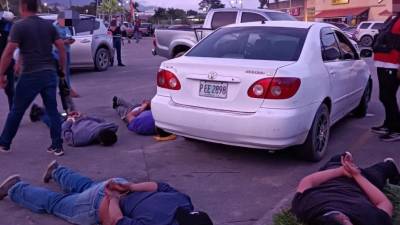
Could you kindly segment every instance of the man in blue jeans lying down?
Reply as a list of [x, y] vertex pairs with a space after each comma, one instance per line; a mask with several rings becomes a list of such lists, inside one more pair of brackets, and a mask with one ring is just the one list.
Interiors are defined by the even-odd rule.
[[42, 180], [46, 183], [53, 179], [60, 187], [64, 193], [56, 193], [46, 189], [33, 186], [27, 183], [22, 181], [18, 175], [11, 176], [0, 185], [0, 200], [4, 199], [7, 195], [14, 202], [23, 207], [27, 208], [36, 213], [46, 213], [54, 215], [67, 221], [73, 224], [84, 225], [100, 224], [105, 225], [213, 225], [212, 221], [206, 213], [193, 211], [193, 207], [190, 197], [178, 191], [164, 183], [147, 182], [143, 183], [132, 183], [122, 178], [114, 178], [107, 181], [97, 182], [94, 181], [58, 164], [57, 161], [53, 161], [48, 167]]

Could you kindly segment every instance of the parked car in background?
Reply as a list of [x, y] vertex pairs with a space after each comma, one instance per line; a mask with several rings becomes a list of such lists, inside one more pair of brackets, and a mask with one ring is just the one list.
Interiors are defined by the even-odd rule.
[[124, 22], [122, 28], [121, 26], [121, 30], [124, 30], [121, 32], [126, 32], [126, 37], [130, 39], [132, 39], [134, 34], [134, 29], [132, 23], [126, 22]]
[[[110, 62], [114, 55], [112, 40], [112, 36], [108, 35], [107, 29], [102, 20], [98, 19], [93, 16], [89, 15], [80, 15], [79, 21], [70, 28], [73, 36], [72, 38], [75, 39], [75, 43], [71, 45], [71, 67], [80, 67], [85, 66], [94, 65], [95, 69], [99, 71], [103, 71], [108, 69]], [[57, 18], [57, 14], [43, 14], [39, 17], [55, 22]]]
[[326, 23], [331, 24], [337, 27], [343, 31], [345, 29], [351, 26], [348, 25], [348, 24], [340, 22], [328, 22]]
[[201, 29], [185, 28], [187, 29], [157, 29], [155, 32], [155, 37], [153, 54], [162, 56], [168, 58], [173, 58], [181, 56], [197, 43], [202, 38], [219, 28], [231, 24], [261, 21], [295, 21], [296, 19], [288, 14], [280, 11], [261, 9], [237, 9], [233, 8], [231, 9], [220, 9], [210, 10], [207, 15], [204, 23]]
[[140, 33], [141, 31], [142, 36], [152, 36], [153, 34], [153, 25], [150, 23], [141, 23], [141, 25], [139, 29]]
[[355, 41], [354, 38], [354, 34], [355, 36], [356, 30], [358, 28], [354, 27], [348, 27], [341, 30], [350, 38]]
[[357, 27], [356, 31], [354, 34], [354, 39], [359, 42], [361, 46], [366, 47], [371, 47], [373, 44], [376, 37], [379, 33], [379, 30], [383, 28], [384, 22], [380, 21], [367, 21], [360, 23]]
[[[157, 76], [157, 94], [152, 100], [152, 110], [157, 126], [170, 132], [189, 138], [230, 145], [261, 149], [276, 150], [299, 145], [299, 153], [308, 160], [317, 161], [323, 157], [327, 148], [331, 126], [351, 112], [358, 117], [366, 116], [368, 104], [370, 100], [372, 88], [371, 74], [365, 61], [361, 58], [352, 42], [337, 28], [329, 24], [292, 21], [272, 21], [265, 23], [258, 22], [232, 25], [221, 28], [205, 38], [183, 56], [162, 63]], [[361, 54], [370, 56], [373, 51], [365, 49]]]

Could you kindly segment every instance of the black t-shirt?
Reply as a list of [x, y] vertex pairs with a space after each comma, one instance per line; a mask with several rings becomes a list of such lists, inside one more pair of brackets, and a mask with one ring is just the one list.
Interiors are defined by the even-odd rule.
[[393, 225], [389, 215], [380, 209], [374, 206], [358, 185], [354, 180], [346, 177], [341, 177], [329, 181], [319, 186], [307, 190], [303, 193], [297, 193], [292, 203], [292, 212], [302, 221], [314, 225], [322, 225], [317, 221], [326, 213], [334, 211], [338, 211], [348, 216], [354, 225]]
[[110, 28], [109, 29], [109, 30], [112, 34], [114, 39], [119, 38], [121, 38], [121, 34], [122, 34], [120, 26], [117, 26], [114, 30]]

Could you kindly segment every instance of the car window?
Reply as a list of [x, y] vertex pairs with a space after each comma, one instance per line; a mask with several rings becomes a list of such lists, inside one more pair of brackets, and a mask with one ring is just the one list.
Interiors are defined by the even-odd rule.
[[241, 22], [243, 23], [248, 22], [252, 22], [263, 21], [268, 20], [265, 17], [259, 14], [253, 13], [246, 12], [242, 13], [242, 15]]
[[359, 58], [358, 55], [358, 54], [354, 47], [351, 43], [346, 37], [345, 35], [338, 31], [335, 31], [336, 36], [337, 38], [338, 44], [341, 54], [341, 58], [344, 60], [355, 60]]
[[297, 28], [271, 27], [235, 27], [233, 28], [223, 28], [210, 35], [202, 41], [185, 56], [199, 57], [222, 58], [240, 59], [263, 60], [290, 61], [297, 61], [299, 58], [309, 29]]
[[76, 35], [81, 35], [90, 34], [95, 30], [96, 30], [100, 28], [100, 22], [91, 18], [89, 19], [83, 19], [79, 20], [79, 23], [74, 26]]
[[323, 28], [321, 31], [321, 38], [322, 52], [322, 56], [324, 61], [332, 61], [340, 59], [341, 56], [338, 44], [336, 40], [335, 34], [333, 30], [330, 28]]
[[270, 20], [275, 21], [296, 21], [296, 19], [290, 15], [286, 13], [276, 12], [267, 12], [265, 13]]
[[373, 29], [379, 30], [383, 28], [384, 24], [382, 23], [376, 23], [370, 28]]
[[359, 28], [362, 29], [368, 29], [371, 24], [372, 23], [364, 23], [362, 24], [361, 24]]
[[211, 25], [212, 29], [216, 29], [223, 26], [236, 23], [237, 12], [215, 12], [213, 15], [212, 21]]

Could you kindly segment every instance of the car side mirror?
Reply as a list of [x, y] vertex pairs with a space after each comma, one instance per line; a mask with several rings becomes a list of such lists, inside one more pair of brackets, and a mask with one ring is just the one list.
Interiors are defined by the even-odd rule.
[[336, 48], [329, 48], [324, 50], [323, 51], [323, 60], [326, 61], [331, 61], [339, 59], [341, 56], [339, 50]]
[[364, 58], [368, 58], [372, 57], [373, 53], [373, 51], [369, 49], [362, 49], [360, 53], [360, 57]]

